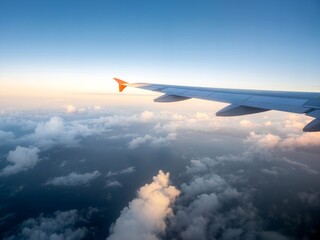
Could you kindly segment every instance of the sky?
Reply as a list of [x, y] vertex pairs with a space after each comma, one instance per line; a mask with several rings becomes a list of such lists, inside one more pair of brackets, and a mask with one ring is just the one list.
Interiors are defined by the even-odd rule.
[[72, 1], [68, 0], [42, 1], [0, 0], [0, 238], [8, 240], [23, 239], [92, 239], [127, 240], [252, 239], [320, 239], [320, 136], [318, 132], [302, 132], [303, 127], [312, 120], [309, 116], [273, 111], [231, 118], [220, 118], [214, 114], [227, 104], [193, 99], [169, 104], [153, 103], [158, 94], [127, 88], [119, 94], [117, 83], [111, 79], [117, 77], [130, 82], [144, 82], [214, 87], [291, 90], [320, 92], [320, 1], [233, 1], [145, 0], [129, 1]]
[[1, 33], [0, 44], [1, 94], [21, 95], [29, 93], [39, 95], [65, 92], [115, 92], [112, 77], [119, 77], [131, 82], [147, 82], [220, 87], [319, 91], [320, 44], [318, 40], [320, 36], [319, 1], [196, 1], [121, 1], [11, 1], [3, 0], [0, 6], [0, 27]]

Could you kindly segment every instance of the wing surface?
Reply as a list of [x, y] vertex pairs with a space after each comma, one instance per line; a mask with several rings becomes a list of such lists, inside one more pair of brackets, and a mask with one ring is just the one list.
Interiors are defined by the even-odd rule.
[[305, 126], [303, 130], [309, 132], [320, 131], [320, 93], [316, 92], [300, 92], [280, 91], [258, 90], [233, 89], [196, 87], [158, 84], [144, 83], [129, 83], [116, 78], [113, 79], [119, 83], [119, 91], [123, 91], [124, 87], [131, 87], [143, 89], [151, 91], [163, 93], [164, 94], [153, 101], [158, 102], [173, 102], [185, 100], [193, 98], [222, 102], [231, 104], [216, 113], [217, 116], [237, 116], [262, 112], [271, 110], [275, 110], [303, 114], [316, 118]]

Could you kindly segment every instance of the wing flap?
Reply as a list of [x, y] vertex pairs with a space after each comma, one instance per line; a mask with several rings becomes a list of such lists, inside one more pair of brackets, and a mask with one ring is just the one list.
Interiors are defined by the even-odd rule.
[[314, 110], [312, 111], [307, 113], [307, 115], [312, 117], [320, 119], [320, 110]]
[[231, 104], [231, 105], [228, 106], [220, 110], [216, 113], [216, 116], [238, 116], [251, 114], [263, 112], [268, 111], [270, 110], [268, 109], [257, 108], [244, 106]]
[[320, 131], [320, 119], [314, 119], [303, 128], [303, 131], [308, 132], [315, 132]]
[[186, 97], [178, 96], [170, 94], [165, 94], [161, 96], [154, 99], [154, 102], [175, 102], [182, 101], [190, 99], [191, 98]]

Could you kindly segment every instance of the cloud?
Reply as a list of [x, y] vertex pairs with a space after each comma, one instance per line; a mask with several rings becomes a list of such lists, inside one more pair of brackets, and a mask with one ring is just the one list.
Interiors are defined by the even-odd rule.
[[314, 147], [315, 148], [319, 148], [320, 146], [320, 134], [319, 132], [316, 132], [312, 133], [305, 133], [297, 135], [294, 135], [290, 136], [282, 141], [280, 145], [280, 147], [286, 148], [290, 150], [292, 150], [296, 148], [300, 148], [309, 149]]
[[128, 167], [128, 168], [113, 172], [112, 171], [108, 171], [108, 174], [107, 172], [106, 177], [112, 177], [125, 174], [129, 174], [135, 172], [135, 167], [131, 166], [132, 167]]
[[12, 141], [15, 137], [15, 135], [11, 132], [10, 131], [8, 132], [0, 130], [0, 145], [4, 145], [2, 144]]
[[24, 189], [24, 187], [25, 186], [21, 185], [19, 186], [12, 191], [13, 192], [9, 194], [11, 195], [8, 196], [13, 197], [16, 195]]
[[192, 166], [186, 166], [186, 173], [191, 174], [198, 174], [207, 171], [208, 166], [212, 168], [218, 164], [218, 161], [207, 157], [203, 157], [205, 158], [198, 159], [194, 159], [190, 161], [191, 165]]
[[183, 114], [185, 115], [180, 114], [166, 113], [162, 119], [165, 119], [165, 121], [157, 123], [154, 129], [157, 132], [175, 132], [180, 129], [184, 130], [203, 131], [214, 131], [223, 126], [223, 124], [227, 125], [229, 121], [228, 119], [215, 117], [212, 113], [198, 112], [194, 114]]
[[299, 192], [298, 194], [298, 198], [300, 199], [302, 203], [311, 207], [316, 207], [320, 206], [320, 193], [318, 192], [310, 192], [312, 193], [304, 192]]
[[148, 135], [143, 136], [145, 137], [138, 137], [133, 139], [129, 142], [128, 147], [130, 149], [134, 149], [139, 147], [140, 145], [147, 144], [152, 147], [156, 147], [165, 146], [169, 144], [169, 142], [176, 139], [176, 133], [170, 133], [165, 137], [155, 137]]
[[142, 121], [146, 122], [152, 120], [155, 116], [153, 112], [147, 111], [145, 111], [141, 113], [140, 117]]
[[98, 171], [93, 171], [95, 172], [81, 174], [73, 172], [66, 176], [56, 177], [47, 181], [45, 184], [45, 185], [64, 186], [73, 186], [86, 185], [101, 175], [102, 174]]
[[243, 119], [245, 120], [241, 120], [240, 122], [240, 126], [246, 128], [253, 128], [258, 126], [258, 124], [256, 123], [251, 122], [253, 121], [247, 120]]
[[318, 174], [318, 171], [315, 170], [311, 168], [307, 165], [303, 163], [291, 160], [287, 158], [282, 158], [281, 161], [285, 162], [291, 165], [292, 166], [297, 167], [304, 170], [309, 173], [312, 174]]
[[217, 175], [210, 175], [208, 176], [197, 177], [189, 184], [185, 183], [181, 185], [181, 189], [184, 194], [185, 192], [185, 196], [189, 197], [193, 197], [200, 194], [213, 191], [215, 190], [216, 191], [226, 187], [227, 184], [224, 179]]
[[281, 139], [280, 137], [269, 133], [267, 134], [263, 134], [259, 135], [254, 132], [250, 132], [250, 136], [247, 139], [248, 142], [252, 143], [261, 148], [266, 148], [268, 149], [276, 147], [279, 143], [280, 143]]
[[90, 218], [92, 214], [97, 210], [91, 207], [86, 213], [79, 212], [78, 210], [60, 211], [55, 212], [53, 216], [49, 216], [45, 217], [42, 213], [38, 218], [31, 218], [24, 221], [19, 225], [19, 230], [16, 234], [4, 239], [9, 240], [20, 239], [41, 240], [45, 240], [50, 239], [54, 240], [67, 239], [83, 239], [89, 235], [89, 231], [87, 227], [84, 226]]
[[253, 238], [258, 227], [256, 225], [257, 219], [256, 212], [249, 195], [246, 191], [240, 192], [234, 188], [221, 176], [215, 174], [209, 170], [199, 175], [193, 175], [192, 180], [188, 183], [181, 184], [181, 195], [180, 200], [176, 202], [175, 209], [176, 214], [169, 219], [169, 225], [167, 235], [179, 239], [248, 239]]
[[246, 142], [251, 144], [255, 147], [258, 147], [261, 151], [261, 149], [268, 150], [294, 151], [298, 149], [309, 151], [315, 151], [317, 152], [320, 146], [320, 133], [316, 132], [311, 132], [295, 134], [290, 133], [290, 134], [281, 137], [270, 133], [264, 134], [257, 134], [254, 132], [250, 132], [250, 135], [247, 137]]
[[66, 112], [69, 113], [73, 113], [77, 111], [75, 110], [77, 110], [75, 106], [71, 105], [68, 105], [64, 108], [66, 108]]
[[272, 169], [262, 169], [261, 172], [266, 174], [273, 175], [274, 175], [274, 176], [279, 174], [276, 170]]
[[166, 227], [165, 218], [173, 214], [172, 213], [171, 205], [179, 194], [179, 192], [175, 187], [170, 185], [169, 180], [169, 173], [164, 173], [159, 171], [158, 175], [153, 178], [153, 182], [140, 188], [138, 192], [138, 197], [130, 202], [128, 207], [123, 209], [120, 216], [110, 230], [110, 235], [107, 239], [111, 240], [124, 239], [130, 240], [131, 239], [150, 240], [155, 239], [159, 239], [159, 235], [164, 233]]
[[34, 147], [29, 147], [29, 148], [17, 146], [15, 150], [9, 152], [7, 159], [7, 161], [13, 164], [7, 166], [1, 170], [0, 175], [1, 176], [7, 176], [19, 173], [19, 172], [26, 171], [33, 168], [37, 163], [41, 160], [38, 155], [40, 151], [38, 148]]
[[75, 122], [73, 123], [65, 124], [62, 118], [56, 116], [51, 118], [47, 122], [43, 122], [39, 123], [35, 129], [34, 133], [23, 138], [26, 141], [31, 141], [35, 145], [40, 148], [47, 149], [52, 147], [56, 145], [63, 145], [67, 147], [73, 147], [77, 146], [79, 141], [78, 137], [86, 136], [90, 135], [94, 132], [85, 125], [80, 124]]
[[115, 188], [122, 187], [122, 184], [119, 182], [115, 180], [114, 181], [110, 180], [107, 181], [105, 186], [107, 187], [105, 188]]
[[130, 126], [131, 124], [142, 123], [150, 122], [154, 121], [158, 121], [164, 118], [165, 116], [160, 115], [156, 115], [152, 112], [148, 111], [144, 111], [139, 114], [128, 115], [122, 114], [123, 115], [115, 114], [114, 114], [110, 116], [102, 116], [98, 118], [94, 119], [93, 119], [89, 122], [92, 123], [96, 125], [102, 125], [102, 127], [106, 127], [111, 128], [109, 127], [124, 126]]

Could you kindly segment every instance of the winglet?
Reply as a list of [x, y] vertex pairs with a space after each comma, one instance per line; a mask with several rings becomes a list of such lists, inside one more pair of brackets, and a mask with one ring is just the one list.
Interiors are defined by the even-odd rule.
[[114, 80], [118, 82], [119, 86], [119, 92], [121, 92], [126, 88], [128, 83], [117, 78], [113, 78]]

